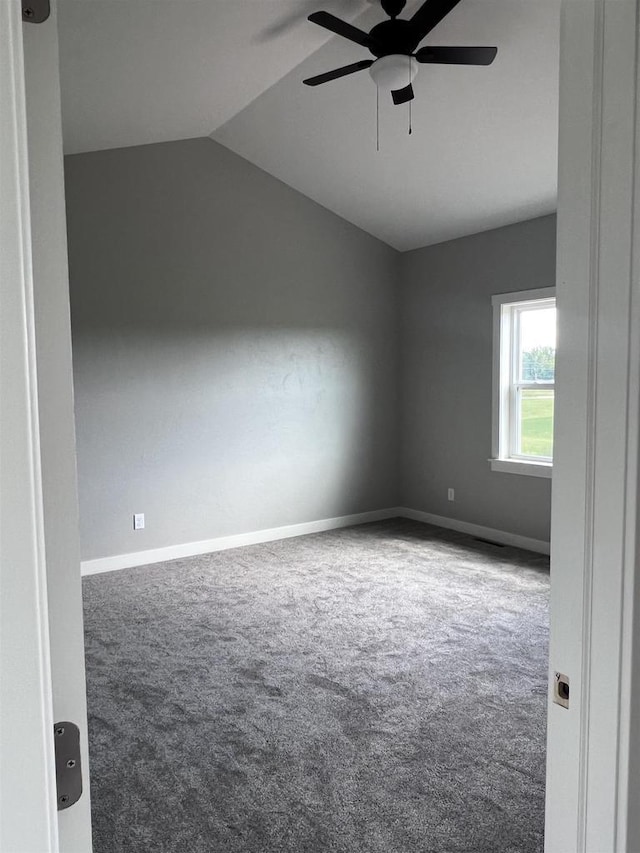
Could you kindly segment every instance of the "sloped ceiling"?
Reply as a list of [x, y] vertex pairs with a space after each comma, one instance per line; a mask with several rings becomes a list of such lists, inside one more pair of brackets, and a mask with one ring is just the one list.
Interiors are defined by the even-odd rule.
[[[397, 249], [407, 250], [554, 211], [556, 201], [559, 20], [559, 0], [463, 0], [424, 42], [428, 44], [496, 44], [499, 56], [490, 67], [422, 66], [414, 86], [417, 95], [412, 104], [412, 135], [408, 134], [408, 106], [396, 107], [381, 92], [379, 118], [379, 151], [376, 145], [376, 89], [366, 71], [313, 89], [301, 85], [304, 77], [367, 57], [367, 51], [342, 39], [326, 37], [323, 31], [304, 20], [314, 3], [287, 0], [61, 0], [59, 16], [64, 135], [68, 153], [208, 135], [266, 171]], [[379, 8], [360, 0], [336, 0], [316, 4], [368, 28], [383, 17]]]
[[[305, 22], [301, 0], [60, 0], [58, 10], [63, 127], [66, 154], [209, 135], [326, 42], [330, 34]], [[327, 7], [351, 19], [368, 5], [364, 0], [328, 0]], [[280, 24], [296, 20], [298, 25], [280, 32]]]

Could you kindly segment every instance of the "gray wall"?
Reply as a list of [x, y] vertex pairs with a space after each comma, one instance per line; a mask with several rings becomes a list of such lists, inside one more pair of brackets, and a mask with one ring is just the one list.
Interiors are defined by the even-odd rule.
[[[66, 173], [82, 551], [87, 559], [397, 505], [397, 253], [207, 138], [186, 141], [78, 155], [66, 158]], [[146, 530], [132, 532], [133, 512], [146, 513]]]
[[[549, 539], [551, 480], [491, 471], [487, 461], [491, 454], [492, 348], [492, 294], [555, 285], [555, 217], [549, 216], [406, 253], [401, 256], [402, 411], [401, 438], [402, 456], [401, 499], [405, 506], [544, 540]], [[447, 501], [447, 487], [455, 488], [456, 501]]]
[[[399, 505], [542, 539], [549, 538], [550, 480], [490, 472], [491, 428], [492, 294], [555, 284], [555, 217], [546, 217], [400, 255], [207, 138], [72, 156], [65, 161], [68, 219], [82, 551], [88, 559]], [[146, 530], [132, 531], [132, 513], [145, 512]], [[456, 502], [447, 502], [447, 487], [456, 489]]]

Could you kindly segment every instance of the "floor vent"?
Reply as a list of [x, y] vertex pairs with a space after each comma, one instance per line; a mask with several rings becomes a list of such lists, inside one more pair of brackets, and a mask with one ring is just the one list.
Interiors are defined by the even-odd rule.
[[494, 546], [495, 547], [504, 548], [505, 546], [504, 544], [486, 539], [478, 537], [474, 537], [474, 540], [481, 543]]

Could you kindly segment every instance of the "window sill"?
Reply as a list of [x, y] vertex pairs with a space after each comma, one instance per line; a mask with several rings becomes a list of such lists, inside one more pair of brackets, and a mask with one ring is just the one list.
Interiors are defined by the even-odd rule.
[[494, 459], [489, 460], [492, 472], [493, 471], [546, 478], [552, 478], [553, 463], [530, 462], [528, 461], [505, 459]]

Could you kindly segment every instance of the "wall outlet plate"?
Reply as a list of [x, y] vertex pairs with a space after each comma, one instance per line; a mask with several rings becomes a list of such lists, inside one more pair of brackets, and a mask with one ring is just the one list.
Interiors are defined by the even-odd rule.
[[133, 515], [133, 530], [139, 530], [144, 529], [145, 525], [145, 518], [144, 513], [138, 513]]
[[448, 488], [447, 495], [449, 501], [454, 501], [455, 499], [455, 492], [453, 488]]
[[554, 679], [553, 699], [554, 703], [559, 705], [567, 709], [569, 708], [569, 697], [570, 693], [568, 676], [559, 672], [555, 672]]

